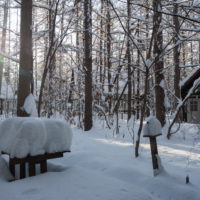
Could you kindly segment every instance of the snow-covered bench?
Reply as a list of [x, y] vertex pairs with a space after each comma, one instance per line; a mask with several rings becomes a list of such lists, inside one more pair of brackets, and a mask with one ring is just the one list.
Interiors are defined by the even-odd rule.
[[1, 152], [9, 155], [9, 167], [11, 172], [15, 177], [15, 165], [20, 163], [20, 178], [24, 178], [26, 175], [26, 163], [28, 163], [29, 172], [29, 176], [35, 176], [35, 165], [39, 163], [40, 165], [41, 173], [47, 172], [47, 159], [62, 157], [64, 152], [70, 152], [72, 139], [72, 131], [69, 125], [65, 121], [54, 119], [39, 118], [23, 117], [16, 117], [3, 120], [0, 124], [0, 150]]

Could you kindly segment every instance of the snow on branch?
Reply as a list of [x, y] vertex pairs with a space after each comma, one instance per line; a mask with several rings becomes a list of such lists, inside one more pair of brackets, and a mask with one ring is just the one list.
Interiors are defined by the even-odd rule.
[[94, 105], [96, 109], [97, 109], [104, 115], [106, 123], [109, 129], [111, 129], [111, 128], [108, 121], [105, 110], [104, 109], [104, 108], [99, 105], [96, 104]]

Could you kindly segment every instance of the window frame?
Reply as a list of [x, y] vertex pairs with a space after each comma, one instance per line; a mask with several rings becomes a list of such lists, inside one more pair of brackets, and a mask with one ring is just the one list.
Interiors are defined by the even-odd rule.
[[190, 110], [191, 112], [195, 112], [198, 111], [198, 100], [196, 100], [192, 99], [190, 102]]

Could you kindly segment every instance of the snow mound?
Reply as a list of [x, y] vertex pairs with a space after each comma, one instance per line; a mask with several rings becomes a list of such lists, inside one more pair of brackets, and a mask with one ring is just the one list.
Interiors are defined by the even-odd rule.
[[72, 138], [72, 132], [70, 127], [65, 121], [52, 119], [46, 119], [26, 117], [14, 117], [16, 118], [11, 118], [3, 120], [0, 124], [0, 151], [3, 151], [7, 153], [12, 157], [22, 158], [27, 156], [29, 154], [33, 156], [42, 154], [46, 152], [51, 153], [70, 150], [71, 146]]
[[162, 129], [160, 121], [155, 117], [154, 116], [150, 116], [147, 120], [147, 121], [143, 128], [143, 136], [145, 137], [152, 136], [156, 136], [161, 135]]
[[35, 99], [32, 93], [30, 93], [26, 98], [24, 103], [23, 108], [26, 112], [28, 114], [32, 117], [38, 117], [37, 108], [36, 104]]
[[57, 152], [62, 151], [69, 151], [71, 146], [72, 138], [72, 131], [70, 126], [65, 122], [61, 120], [49, 119], [43, 119], [43, 121], [45, 125], [47, 133], [47, 140], [45, 146], [45, 151], [49, 153]]
[[10, 181], [14, 179], [11, 173], [10, 172], [6, 162], [2, 157], [0, 152], [0, 178], [3, 178], [5, 180]]

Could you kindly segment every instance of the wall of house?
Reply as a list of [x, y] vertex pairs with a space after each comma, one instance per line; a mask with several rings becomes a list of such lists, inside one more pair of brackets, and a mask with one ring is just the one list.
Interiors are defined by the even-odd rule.
[[192, 97], [188, 99], [187, 104], [187, 122], [190, 123], [196, 123], [194, 124], [200, 123], [200, 95], [198, 94], [194, 94], [196, 95], [192, 95]]

